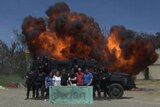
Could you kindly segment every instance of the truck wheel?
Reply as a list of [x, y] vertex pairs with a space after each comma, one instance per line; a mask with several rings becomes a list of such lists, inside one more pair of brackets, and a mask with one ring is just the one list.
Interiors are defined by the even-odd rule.
[[109, 92], [108, 93], [110, 98], [114, 99], [118, 99], [122, 97], [124, 93], [124, 89], [123, 88], [120, 84], [114, 83], [115, 84], [111, 84], [109, 87], [109, 91], [108, 89]]

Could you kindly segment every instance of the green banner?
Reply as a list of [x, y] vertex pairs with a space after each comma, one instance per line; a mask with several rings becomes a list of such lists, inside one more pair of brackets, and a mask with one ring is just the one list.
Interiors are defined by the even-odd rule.
[[49, 102], [55, 104], [92, 104], [93, 102], [93, 87], [91, 86], [51, 86], [49, 89]]

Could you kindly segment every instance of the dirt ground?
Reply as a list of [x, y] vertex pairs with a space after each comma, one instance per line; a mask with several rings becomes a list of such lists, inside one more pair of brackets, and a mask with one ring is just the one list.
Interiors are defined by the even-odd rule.
[[25, 88], [19, 88], [5, 89], [0, 90], [0, 107], [54, 107], [76, 107], [101, 107], [105, 106], [112, 107], [160, 107], [160, 80], [149, 80], [145, 81], [143, 80], [139, 80], [141, 81], [136, 81], [136, 82], [138, 89], [136, 90], [129, 91], [125, 91], [124, 94], [123, 98], [121, 99], [112, 100], [107, 98], [108, 99], [98, 99], [94, 100], [94, 103], [89, 105], [54, 105], [49, 103], [49, 102], [41, 100], [32, 100], [34, 99], [25, 100], [26, 90]]

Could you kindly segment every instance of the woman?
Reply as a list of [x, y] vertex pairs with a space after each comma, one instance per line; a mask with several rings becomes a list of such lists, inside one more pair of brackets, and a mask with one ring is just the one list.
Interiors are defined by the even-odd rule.
[[75, 75], [74, 71], [71, 71], [71, 73], [68, 78], [69, 85], [72, 86], [76, 86], [77, 80], [76, 73]]
[[58, 70], [55, 75], [54, 75], [52, 79], [54, 87], [55, 86], [61, 86], [61, 75], [60, 77]]

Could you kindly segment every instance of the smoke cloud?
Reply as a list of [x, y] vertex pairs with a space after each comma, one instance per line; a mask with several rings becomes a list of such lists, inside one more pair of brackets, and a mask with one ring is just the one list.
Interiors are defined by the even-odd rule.
[[26, 42], [29, 50], [33, 58], [37, 58], [39, 56], [47, 56], [50, 58], [58, 60], [66, 60], [73, 57], [79, 58], [90, 59], [94, 59], [100, 63], [105, 68], [107, 68], [112, 72], [120, 71], [129, 73], [130, 74], [136, 74], [149, 65], [155, 62], [158, 56], [155, 52], [155, 43], [154, 37], [150, 37], [144, 38], [139, 35], [135, 32], [128, 30], [122, 26], [113, 26], [110, 31], [108, 38], [104, 37], [98, 24], [93, 18], [86, 15], [82, 13], [71, 12], [69, 7], [66, 3], [60, 2], [50, 7], [46, 10], [46, 14], [49, 18], [46, 20], [42, 18], [38, 18], [30, 16], [26, 17], [23, 21], [22, 28], [22, 32], [25, 37]]

